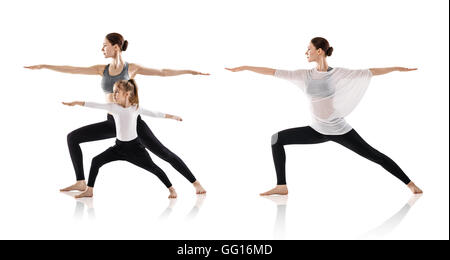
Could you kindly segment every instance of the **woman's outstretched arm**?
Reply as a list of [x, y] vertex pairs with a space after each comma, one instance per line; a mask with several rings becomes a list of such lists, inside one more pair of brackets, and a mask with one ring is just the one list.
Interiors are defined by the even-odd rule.
[[239, 66], [241, 67], [229, 68], [224, 68], [226, 69], [233, 72], [245, 71], [246, 70], [261, 74], [268, 75], [274, 75], [276, 70], [271, 68], [261, 67], [243, 66]]
[[84, 67], [64, 66], [50, 65], [44, 64], [40, 64], [42, 65], [24, 66], [24, 68], [36, 70], [34, 69], [48, 69], [53, 70], [59, 72], [75, 74], [94, 75], [100, 75], [102, 76], [106, 65], [96, 65], [88, 67]]
[[186, 74], [197, 75], [211, 75], [208, 73], [203, 73], [191, 70], [179, 70], [163, 69], [159, 70], [157, 69], [147, 68], [137, 64], [130, 64], [129, 71], [130, 69], [130, 77], [134, 79], [134, 76], [138, 74], [142, 75], [157, 76], [174, 76]]
[[389, 67], [385, 68], [371, 68], [369, 69], [371, 72], [373, 76], [386, 74], [394, 71], [398, 71], [402, 72], [411, 71], [417, 70], [417, 68], [413, 68], [395, 67]]

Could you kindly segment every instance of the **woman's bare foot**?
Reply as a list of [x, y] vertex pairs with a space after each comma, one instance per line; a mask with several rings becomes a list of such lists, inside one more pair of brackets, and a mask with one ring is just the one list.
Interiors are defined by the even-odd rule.
[[206, 190], [203, 188], [199, 182], [200, 181], [196, 181], [193, 183], [195, 190], [196, 188], [196, 194], [206, 194]]
[[75, 196], [75, 198], [93, 197], [93, 187], [87, 187], [87, 189], [83, 192], [78, 195]]
[[287, 185], [277, 185], [275, 188], [268, 191], [260, 194], [261, 196], [276, 195], [286, 195], [288, 194], [288, 190]]
[[424, 192], [419, 188], [411, 181], [407, 184], [407, 185], [409, 189], [414, 193], [412, 194], [421, 194]]
[[59, 190], [61, 191], [61, 192], [77, 190], [78, 191], [85, 191], [87, 187], [86, 184], [85, 180], [80, 180], [82, 181], [77, 181], [75, 184], [65, 188]]
[[177, 194], [174, 188], [172, 187], [170, 187], [169, 190], [170, 193], [168, 198], [171, 199], [175, 199], [177, 198]]

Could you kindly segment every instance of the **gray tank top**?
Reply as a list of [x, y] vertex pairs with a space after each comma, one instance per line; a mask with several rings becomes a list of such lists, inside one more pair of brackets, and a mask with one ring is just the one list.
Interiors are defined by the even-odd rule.
[[[328, 97], [334, 94], [335, 90], [331, 88], [330, 88], [328, 80], [330, 77], [330, 75], [328, 75], [323, 78], [317, 80], [313, 79], [311, 79], [306, 89], [306, 93], [310, 96], [316, 98], [323, 98]], [[327, 72], [331, 71], [333, 68], [329, 66], [327, 70]]]
[[109, 73], [109, 64], [105, 67], [101, 83], [102, 88], [105, 93], [105, 94], [112, 93], [113, 93], [113, 86], [116, 81], [123, 80], [129, 80], [128, 67], [128, 63], [126, 62], [125, 61], [123, 69], [120, 74], [113, 76], [112, 77]]

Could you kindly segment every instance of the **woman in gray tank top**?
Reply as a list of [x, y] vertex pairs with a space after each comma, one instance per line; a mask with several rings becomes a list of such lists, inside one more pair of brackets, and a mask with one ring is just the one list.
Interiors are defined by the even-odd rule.
[[[208, 75], [210, 74], [189, 70], [153, 69], [144, 67], [133, 63], [124, 62], [121, 53], [127, 49], [128, 43], [119, 33], [110, 33], [105, 37], [102, 49], [105, 58], [112, 58], [112, 62], [107, 65], [96, 65], [89, 67], [57, 66], [44, 64], [24, 67], [30, 69], [48, 69], [60, 72], [66, 73], [90, 75], [98, 75], [102, 76], [101, 84], [107, 102], [113, 102], [113, 86], [116, 81], [121, 80], [126, 80], [133, 78], [137, 75], [162, 76], [175, 76], [184, 74], [201, 75]], [[67, 139], [70, 154], [76, 175], [78, 181], [73, 185], [60, 190], [67, 191], [78, 190], [83, 191], [87, 188], [84, 174], [82, 152], [80, 146], [81, 143], [94, 141], [112, 138], [116, 136], [114, 119], [109, 113], [105, 121], [85, 126], [75, 130], [68, 134]], [[142, 144], [153, 153], [162, 159], [168, 162], [187, 179], [193, 184], [197, 194], [202, 194], [206, 192], [199, 182], [194, 176], [186, 165], [179, 157], [164, 146], [154, 135], [148, 126], [140, 117], [138, 117], [137, 128], [138, 136]]]

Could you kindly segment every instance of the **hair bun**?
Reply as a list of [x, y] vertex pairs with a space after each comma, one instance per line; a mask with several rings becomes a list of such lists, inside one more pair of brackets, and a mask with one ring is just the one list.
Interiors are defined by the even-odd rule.
[[328, 56], [331, 56], [333, 51], [333, 47], [329, 47], [326, 52], [327, 57]]
[[122, 48], [121, 47], [122, 51], [126, 51], [128, 45], [128, 41], [126, 39], [123, 43]]

